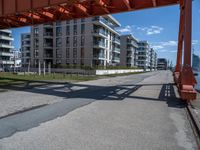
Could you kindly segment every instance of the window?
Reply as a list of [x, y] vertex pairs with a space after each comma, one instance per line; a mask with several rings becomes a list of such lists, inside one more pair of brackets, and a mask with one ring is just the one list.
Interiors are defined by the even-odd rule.
[[85, 37], [83, 36], [81, 36], [81, 46], [84, 46], [85, 41]]
[[66, 50], [66, 58], [70, 58], [70, 49], [68, 47]]
[[70, 35], [70, 26], [66, 26], [66, 35]]
[[81, 48], [81, 65], [84, 65], [84, 48]]
[[75, 25], [73, 26], [74, 34], [75, 35], [77, 35], [77, 25]]
[[56, 49], [56, 56], [57, 58], [61, 58], [62, 57], [62, 53], [61, 49]]
[[74, 24], [76, 24], [77, 23], [77, 19], [74, 19]]
[[62, 45], [62, 39], [60, 38], [56, 38], [56, 47], [61, 47]]
[[85, 32], [85, 24], [81, 24], [81, 34], [84, 34]]
[[73, 41], [73, 46], [76, 47], [77, 47], [77, 38], [78, 37], [74, 36]]
[[85, 22], [85, 18], [83, 18], [82, 17], [81, 22]]
[[57, 21], [56, 24], [56, 26], [61, 26], [61, 22], [59, 21]]
[[62, 34], [62, 28], [60, 27], [56, 27], [56, 36], [61, 36]]
[[69, 47], [70, 45], [70, 38], [68, 37], [66, 37], [66, 46]]
[[73, 58], [77, 58], [77, 48], [73, 48]]
[[70, 22], [70, 20], [68, 20], [67, 19], [66, 24], [69, 24]]

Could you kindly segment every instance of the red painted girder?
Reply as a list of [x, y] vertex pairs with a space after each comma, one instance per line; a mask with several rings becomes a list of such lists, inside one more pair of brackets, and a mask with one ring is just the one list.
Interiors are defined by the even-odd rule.
[[[56, 20], [65, 20], [79, 18], [96, 16], [122, 12], [128, 11], [132, 11], [150, 8], [159, 7], [170, 5], [174, 5], [179, 3], [179, 0], [0, 0], [0, 20], [4, 20], [4, 22], [0, 24], [0, 29], [13, 27], [24, 26], [31, 24], [35, 24], [55, 21]], [[7, 18], [13, 18], [11, 19], [5, 19]], [[26, 18], [30, 17], [31, 19]], [[20, 18], [19, 20], [19, 16], [21, 16]], [[13, 19], [13, 24], [12, 22]]]

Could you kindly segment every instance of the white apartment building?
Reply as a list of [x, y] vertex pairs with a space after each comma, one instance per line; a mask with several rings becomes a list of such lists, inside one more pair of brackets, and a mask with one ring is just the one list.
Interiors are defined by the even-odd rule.
[[0, 30], [0, 68], [3, 69], [7, 69], [11, 67], [13, 64], [14, 66], [14, 61], [11, 60], [11, 58], [13, 55], [12, 50], [14, 47], [12, 46], [12, 42], [14, 39], [12, 37], [12, 31], [10, 30]]
[[31, 38], [30, 33], [25, 33], [21, 34], [21, 53], [22, 65], [23, 67], [27, 67], [30, 63], [31, 54], [30, 49], [31, 51]]
[[157, 68], [157, 54], [153, 48], [151, 48], [150, 51], [150, 69], [152, 70], [156, 70]]
[[138, 54], [138, 40], [130, 34], [131, 35], [124, 35], [120, 36], [121, 45], [120, 60], [120, 65], [122, 66], [133, 67], [139, 65], [137, 64]]
[[150, 69], [150, 49], [151, 51], [149, 43], [146, 41], [139, 41], [138, 44], [139, 48], [138, 49], [138, 58], [137, 63], [138, 61], [138, 67], [145, 69]]
[[120, 27], [120, 23], [116, 20], [110, 15], [105, 15], [107, 16], [102, 16], [82, 19], [78, 19], [66, 21], [45, 24], [33, 26], [31, 30], [31, 63], [33, 66], [37, 66], [39, 62], [41, 63], [45, 62], [46, 64], [50, 63], [55, 65], [56, 64], [82, 65], [89, 66], [96, 66], [100, 65], [102, 66], [115, 65], [119, 65], [120, 61], [120, 39], [119, 34], [116, 30], [116, 27]]

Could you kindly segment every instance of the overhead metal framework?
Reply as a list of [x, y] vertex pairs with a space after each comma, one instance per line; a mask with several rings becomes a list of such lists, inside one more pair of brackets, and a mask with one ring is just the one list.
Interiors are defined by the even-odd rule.
[[121, 12], [126, 11], [138, 10], [143, 9], [155, 7], [159, 7], [169, 5], [178, 4], [180, 0], [0, 0], [0, 29], [12, 27], [16, 27], [27, 26], [35, 24], [40, 24], [46, 22], [54, 21], [59, 20], [64, 20], [78, 18], [89, 17], [98, 15], [102, 15]]
[[133, 11], [151, 8], [155, 8], [164, 6], [180, 4], [180, 23], [178, 41], [178, 45], [177, 60], [176, 69], [174, 73], [174, 78], [179, 90], [182, 99], [187, 101], [196, 99], [196, 92], [194, 88], [196, 81], [192, 71], [191, 64], [191, 49], [192, 13], [192, 0], [0, 0], [0, 29], [27, 26], [60, 20], [67, 20], [79, 18], [83, 18], [96, 16], [129, 11]]

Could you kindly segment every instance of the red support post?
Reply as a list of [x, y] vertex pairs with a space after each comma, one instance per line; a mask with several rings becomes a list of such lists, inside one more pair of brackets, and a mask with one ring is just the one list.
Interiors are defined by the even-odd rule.
[[177, 58], [176, 62], [176, 66], [174, 74], [174, 80], [177, 85], [178, 85], [180, 73], [181, 72], [182, 62], [183, 46], [184, 26], [184, 4], [183, 0], [181, 0], [180, 3], [180, 19], [179, 28], [178, 43]]
[[192, 40], [192, 0], [184, 0], [184, 38], [184, 61], [182, 69], [180, 74], [179, 81], [180, 81], [179, 88], [180, 95], [183, 100], [188, 100], [186, 101], [195, 100], [196, 98], [196, 92], [194, 89], [196, 82], [192, 69], [191, 64], [191, 58]]

